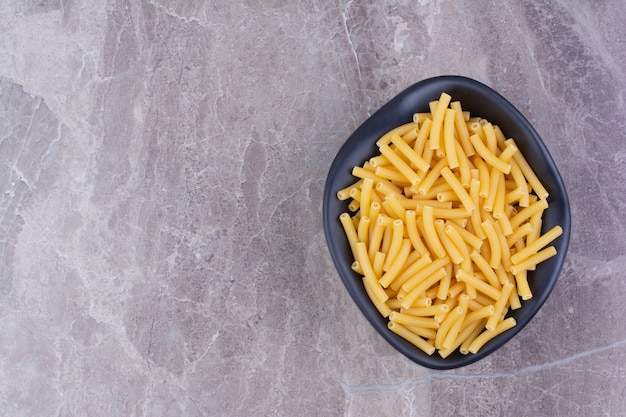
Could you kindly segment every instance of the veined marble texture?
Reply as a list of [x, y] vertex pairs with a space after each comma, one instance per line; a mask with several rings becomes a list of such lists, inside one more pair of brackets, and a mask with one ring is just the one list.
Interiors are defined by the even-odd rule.
[[[0, 416], [622, 416], [626, 407], [626, 185], [626, 3], [620, 0], [585, 1], [239, 1], [161, 0], [143, 1], [11, 0], [0, 2]], [[348, 296], [332, 264], [321, 227], [322, 189], [333, 157], [350, 133], [387, 100], [418, 80], [441, 74], [463, 74], [490, 85], [517, 106], [541, 135], [564, 178], [572, 206], [572, 237], [565, 267], [551, 297], [531, 323], [507, 345], [480, 362], [454, 371], [433, 371], [414, 364], [395, 351], [370, 327]]]

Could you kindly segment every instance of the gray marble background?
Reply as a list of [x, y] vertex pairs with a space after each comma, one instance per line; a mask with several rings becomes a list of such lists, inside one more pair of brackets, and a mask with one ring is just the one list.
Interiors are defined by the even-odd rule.
[[[146, 1], [10, 0], [0, 4], [0, 416], [622, 416], [626, 407], [626, 197], [625, 175], [626, 149], [626, 3], [620, 0], [592, 1], [243, 1], [158, 0]], [[551, 297], [533, 321], [512, 342], [481, 362], [453, 371], [431, 371], [406, 360], [373, 331], [353, 304], [333, 268], [321, 228], [321, 200], [326, 174], [335, 153], [353, 130], [386, 101], [416, 81], [439, 74], [465, 74], [496, 88], [526, 115], [543, 138], [565, 180], [572, 205], [572, 239], [563, 273]]]

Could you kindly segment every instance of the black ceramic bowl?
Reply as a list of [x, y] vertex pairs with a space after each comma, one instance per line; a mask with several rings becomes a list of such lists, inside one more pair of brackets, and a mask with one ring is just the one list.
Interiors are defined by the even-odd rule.
[[[334, 263], [345, 286], [356, 304], [371, 324], [386, 341], [411, 360], [425, 367], [436, 369], [449, 369], [461, 367], [482, 359], [495, 351], [516, 335], [535, 315], [549, 296], [558, 278], [563, 265], [570, 237], [570, 210], [567, 194], [561, 177], [546, 147], [533, 127], [517, 109], [497, 92], [480, 82], [460, 76], [442, 76], [424, 80], [413, 85], [396, 96], [368, 119], [349, 137], [336, 156], [329, 171], [324, 191], [323, 210], [324, 229], [328, 246]], [[347, 202], [337, 200], [336, 192], [358, 180], [350, 174], [353, 166], [363, 166], [364, 161], [377, 154], [376, 140], [393, 128], [411, 121], [413, 113], [429, 111], [428, 102], [437, 100], [442, 92], [450, 94], [453, 101], [460, 101], [464, 110], [468, 110], [472, 116], [482, 117], [499, 126], [507, 137], [514, 137], [520, 150], [529, 162], [549, 193], [549, 207], [543, 217], [543, 232], [559, 224], [563, 229], [563, 234], [552, 243], [557, 249], [557, 255], [538, 265], [536, 270], [528, 273], [529, 284], [534, 295], [532, 299], [523, 302], [520, 309], [509, 312], [508, 316], [516, 318], [517, 325], [489, 342], [476, 354], [463, 355], [457, 351], [443, 360], [436, 352], [429, 356], [387, 328], [388, 320], [380, 315], [366, 294], [360, 276], [351, 269], [352, 255], [338, 217], [343, 212], [347, 212]]]

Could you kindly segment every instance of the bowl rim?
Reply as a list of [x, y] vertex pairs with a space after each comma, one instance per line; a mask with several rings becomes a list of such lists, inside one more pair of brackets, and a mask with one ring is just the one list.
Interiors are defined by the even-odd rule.
[[[326, 179], [323, 196], [322, 217], [327, 246], [336, 269], [346, 289], [361, 312], [378, 333], [397, 350], [410, 360], [427, 368], [443, 370], [459, 368], [483, 359], [500, 348], [522, 330], [538, 312], [551, 293], [561, 273], [571, 234], [571, 217], [569, 199], [561, 176], [544, 142], [524, 115], [506, 99], [492, 88], [474, 79], [458, 75], [442, 75], [422, 80], [408, 87], [392, 98], [369, 117], [348, 137], [334, 157]], [[553, 244], [557, 247], [557, 255], [537, 267], [537, 271], [545, 272], [548, 276], [545, 288], [528, 302], [522, 301], [522, 308], [508, 314], [512, 315], [523, 309], [524, 314], [515, 327], [494, 338], [475, 354], [461, 355], [451, 355], [444, 360], [436, 353], [429, 356], [387, 328], [386, 323], [388, 319], [382, 317], [374, 307], [362, 288], [360, 276], [353, 271], [340, 255], [346, 253], [347, 241], [344, 236], [340, 243], [343, 228], [338, 234], [337, 228], [341, 228], [336, 208], [346, 202], [338, 202], [336, 195], [341, 186], [337, 186], [337, 177], [346, 178], [346, 168], [352, 169], [350, 153], [356, 150], [359, 154], [373, 155], [376, 151], [375, 140], [392, 128], [409, 121], [407, 107], [414, 106], [412, 112], [427, 111], [427, 102], [437, 99], [443, 90], [452, 96], [453, 102], [460, 91], [465, 91], [488, 100], [489, 104], [497, 106], [501, 114], [513, 120], [515, 135], [506, 135], [515, 138], [519, 148], [524, 154], [529, 149], [541, 155], [541, 175], [537, 174], [550, 192], [548, 199], [550, 206], [546, 213], [553, 209], [551, 213], [558, 217], [563, 233]], [[479, 114], [475, 114], [497, 124], [488, 117]], [[537, 169], [538, 163], [533, 161], [533, 169]], [[357, 165], [362, 165], [366, 159], [361, 159]], [[554, 202], [558, 209], [559, 213], [555, 213]], [[357, 180], [352, 176], [352, 183]], [[370, 145], [364, 149], [363, 144]]]

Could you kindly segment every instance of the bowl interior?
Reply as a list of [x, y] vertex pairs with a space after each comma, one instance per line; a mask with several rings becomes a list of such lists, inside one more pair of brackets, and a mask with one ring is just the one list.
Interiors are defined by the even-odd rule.
[[[467, 365], [483, 358], [498, 349], [522, 329], [538, 311], [553, 289], [562, 268], [570, 237], [570, 212], [567, 194], [561, 177], [547, 149], [538, 134], [522, 114], [501, 95], [480, 82], [460, 76], [441, 76], [418, 82], [397, 95], [368, 119], [349, 137], [336, 156], [331, 166], [325, 186], [323, 205], [323, 222], [328, 247], [337, 270], [350, 295], [370, 323], [386, 341], [411, 360], [423, 366], [435, 369], [451, 369]], [[517, 323], [515, 327], [491, 340], [476, 354], [463, 355], [457, 351], [443, 360], [436, 352], [429, 356], [387, 328], [387, 319], [382, 317], [370, 301], [362, 285], [361, 277], [351, 269], [352, 254], [338, 218], [340, 214], [347, 211], [347, 202], [336, 199], [337, 191], [355, 182], [356, 178], [351, 175], [352, 166], [361, 166], [367, 160], [378, 153], [375, 141], [390, 129], [411, 121], [413, 113], [428, 111], [428, 102], [437, 100], [442, 92], [450, 94], [453, 101], [460, 101], [464, 110], [468, 110], [472, 116], [482, 117], [499, 126], [507, 137], [514, 138], [520, 150], [531, 165], [549, 193], [549, 207], [544, 214], [542, 233], [559, 224], [563, 229], [563, 233], [553, 244], [557, 250], [557, 255], [538, 265], [535, 271], [528, 272], [528, 280], [534, 296], [530, 300], [522, 301], [522, 308], [509, 312], [508, 316], [516, 318]]]

